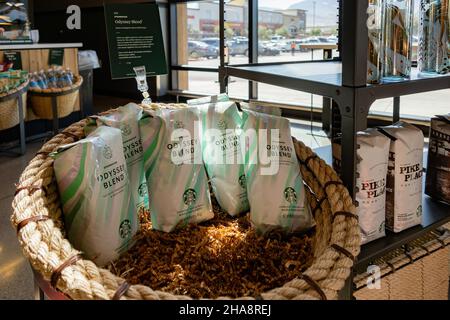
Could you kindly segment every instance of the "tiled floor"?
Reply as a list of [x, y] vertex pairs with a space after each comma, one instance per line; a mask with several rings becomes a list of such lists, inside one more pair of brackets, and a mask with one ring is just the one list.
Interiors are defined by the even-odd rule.
[[39, 149], [43, 143], [43, 141], [27, 144], [27, 151], [26, 155], [21, 157], [7, 156], [0, 154], [0, 171], [2, 175], [2, 180], [0, 184], [0, 299], [33, 299], [33, 283], [31, 270], [27, 261], [23, 256], [20, 249], [15, 232], [10, 223], [11, 207], [15, 190], [14, 184], [18, 182], [20, 175], [28, 163]]

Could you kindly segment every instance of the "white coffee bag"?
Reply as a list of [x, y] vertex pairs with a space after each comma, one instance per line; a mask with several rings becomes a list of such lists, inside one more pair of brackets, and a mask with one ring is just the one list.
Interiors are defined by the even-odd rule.
[[110, 114], [102, 116], [96, 116], [91, 118], [91, 124], [98, 126], [103, 125], [120, 129], [122, 133], [124, 155], [127, 163], [127, 167], [130, 180], [130, 185], [132, 192], [132, 204], [135, 208], [136, 213], [142, 213], [149, 210], [149, 204], [145, 174], [144, 169], [142, 140], [140, 135], [138, 122], [142, 116], [142, 108], [133, 103], [119, 108], [114, 112]]
[[54, 169], [62, 204], [66, 231], [69, 239], [75, 248], [84, 252], [85, 256], [100, 266], [105, 265], [116, 258], [133, 244], [133, 237], [138, 229], [138, 222], [136, 212], [130, 204], [132, 200], [130, 185], [125, 158], [123, 153], [122, 134], [119, 129], [102, 126], [97, 129], [85, 139], [59, 148], [51, 157], [55, 158]]
[[232, 216], [236, 216], [242, 213], [247, 213], [249, 208], [243, 158], [240, 137], [240, 132], [242, 120], [235, 102], [218, 102], [213, 96], [209, 101], [204, 99], [189, 101], [188, 104], [193, 105], [198, 105], [201, 117], [202, 125], [202, 137], [203, 159], [215, 196], [222, 209]]
[[386, 181], [388, 166], [388, 161], [390, 146], [390, 139], [375, 129], [367, 129], [366, 131], [358, 132], [357, 137], [358, 148], [357, 153], [358, 160], [357, 167], [358, 177], [356, 181], [357, 190], [356, 199], [358, 204], [357, 211], [361, 233], [362, 243], [364, 244], [374, 240], [385, 236], [386, 186]]
[[[147, 115], [145, 119], [141, 124], [141, 134], [144, 140], [144, 158], [150, 202], [150, 210], [154, 229], [166, 232], [172, 232], [175, 228], [185, 226], [191, 223], [198, 223], [214, 218], [213, 214], [207, 178], [201, 155], [201, 124], [196, 110], [188, 107], [174, 110], [162, 109], [154, 113], [145, 111]], [[149, 131], [154, 134], [154, 129], [160, 126], [161, 130], [157, 133], [158, 139], [149, 150], [145, 141]]]
[[422, 131], [414, 126], [405, 122], [399, 122], [393, 125], [381, 128], [381, 132], [384, 132], [391, 140], [387, 181], [386, 196], [386, 227], [395, 232], [399, 232], [422, 223], [422, 194], [424, 137]]
[[307, 230], [314, 225], [312, 214], [306, 200], [305, 191], [299, 165], [292, 140], [289, 121], [283, 118], [246, 110], [243, 115], [244, 119], [243, 138], [246, 142], [245, 156], [248, 196], [251, 208], [250, 217], [252, 222], [260, 233], [266, 233], [276, 229], [280, 229], [287, 233], [299, 232]]

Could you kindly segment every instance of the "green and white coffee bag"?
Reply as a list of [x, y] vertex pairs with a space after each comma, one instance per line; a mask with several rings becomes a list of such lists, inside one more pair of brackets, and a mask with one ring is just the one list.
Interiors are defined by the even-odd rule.
[[142, 118], [142, 108], [133, 103], [119, 108], [115, 111], [107, 115], [91, 117], [91, 123], [87, 126], [85, 131], [88, 133], [97, 126], [107, 126], [120, 129], [122, 133], [123, 147], [123, 151], [127, 165], [130, 182], [130, 186], [132, 193], [132, 204], [135, 208], [136, 213], [142, 213], [149, 210], [149, 204], [145, 174], [144, 169], [142, 140], [140, 134], [138, 121]]
[[[184, 227], [192, 223], [198, 223], [212, 219], [214, 216], [212, 208], [207, 178], [201, 155], [201, 127], [197, 111], [191, 108], [182, 108], [180, 109], [162, 109], [155, 112], [149, 112], [140, 123], [141, 133], [144, 140], [145, 165], [150, 202], [150, 210], [154, 229], [166, 232], [170, 232], [179, 227]], [[146, 136], [154, 136], [156, 131], [157, 141], [153, 141], [153, 145], [146, 142]]]
[[115, 259], [133, 244], [133, 237], [138, 229], [138, 222], [136, 213], [130, 203], [132, 199], [126, 163], [122, 147], [122, 135], [119, 129], [102, 126], [95, 130], [86, 139], [61, 147], [51, 156], [55, 158], [54, 169], [62, 204], [66, 231], [70, 242], [88, 258], [92, 260], [99, 266], [103, 266]]
[[260, 233], [265, 233], [275, 230], [280, 229], [287, 233], [303, 232], [312, 227], [314, 222], [306, 197], [305, 190], [291, 135], [290, 124], [287, 119], [246, 110], [244, 114], [244, 123], [243, 137], [246, 141], [246, 165], [245, 169], [247, 181], [248, 196], [251, 210], [250, 217], [252, 222]]
[[242, 119], [237, 107], [235, 103], [219, 96], [220, 100], [215, 97], [205, 98], [189, 101], [188, 105], [198, 105], [201, 117], [202, 125], [202, 135], [203, 159], [216, 199], [223, 210], [232, 216], [236, 216], [249, 211], [249, 205], [247, 195], [247, 191], [242, 149], [240, 138], [240, 134]]

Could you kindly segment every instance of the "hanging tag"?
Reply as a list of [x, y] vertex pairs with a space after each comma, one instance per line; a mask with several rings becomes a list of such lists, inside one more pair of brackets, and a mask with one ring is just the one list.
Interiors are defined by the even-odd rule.
[[136, 78], [138, 90], [142, 93], [144, 100], [143, 98], [142, 104], [147, 105], [151, 105], [152, 101], [148, 92], [149, 89], [147, 81], [146, 70], [145, 66], [138, 66], [140, 67], [135, 67], [134, 70], [136, 74]]

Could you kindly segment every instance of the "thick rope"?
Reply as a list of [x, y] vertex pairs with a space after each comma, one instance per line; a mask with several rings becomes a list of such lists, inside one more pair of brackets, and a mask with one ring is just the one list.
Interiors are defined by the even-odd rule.
[[[304, 180], [315, 195], [308, 196], [316, 213], [315, 260], [305, 273], [303, 279], [295, 279], [281, 287], [260, 295], [264, 299], [318, 299], [322, 298], [316, 289], [310, 285], [312, 282], [320, 287], [327, 299], [336, 299], [350, 273], [353, 263], [349, 256], [332, 247], [337, 246], [356, 257], [360, 250], [360, 240], [358, 223], [355, 219], [341, 215], [336, 216], [333, 222], [333, 214], [340, 211], [355, 213], [353, 202], [346, 188], [341, 185], [331, 185], [324, 189], [327, 181], [340, 181], [335, 171], [319, 158], [313, 156], [313, 151], [300, 142], [293, 141], [300, 164], [308, 158], [308, 166], [300, 165]], [[62, 145], [74, 142], [76, 137], [83, 138], [86, 119], [74, 124], [64, 131], [70, 134], [60, 134], [44, 145], [40, 151], [23, 172], [18, 185], [18, 192], [14, 199], [11, 221], [15, 229], [23, 221], [29, 221], [17, 234], [25, 256], [29, 259], [32, 266], [49, 282], [54, 271], [71, 258], [79, 254], [65, 237], [63, 229], [61, 206], [53, 171], [53, 161], [48, 155]], [[124, 293], [119, 290], [125, 281], [109, 271], [98, 267], [91, 261], [81, 260], [64, 268], [58, 278], [57, 289], [72, 299], [111, 299], [117, 296], [118, 289], [122, 299], [169, 300], [180, 299], [184, 300], [192, 298], [154, 290], [148, 287], [140, 285], [130, 286]], [[168, 105], [152, 104], [150, 108], [180, 108], [186, 105]], [[50, 220], [29, 219], [38, 216], [49, 216]], [[316, 210], [316, 199], [326, 198]], [[38, 189], [29, 190], [28, 185]], [[228, 299], [226, 296], [218, 299]], [[254, 299], [249, 296], [244, 299]]]

